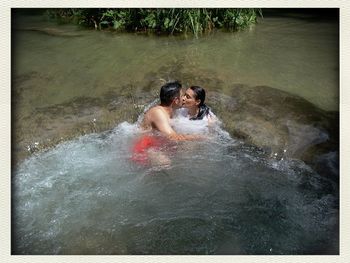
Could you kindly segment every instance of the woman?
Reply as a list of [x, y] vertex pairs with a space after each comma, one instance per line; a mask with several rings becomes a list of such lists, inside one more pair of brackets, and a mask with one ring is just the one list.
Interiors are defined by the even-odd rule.
[[201, 120], [205, 118], [209, 119], [210, 121], [211, 117], [210, 108], [204, 103], [206, 94], [204, 89], [198, 86], [190, 86], [186, 91], [184, 96], [183, 97], [183, 107], [188, 110], [187, 111], [187, 116], [188, 116], [190, 120]]

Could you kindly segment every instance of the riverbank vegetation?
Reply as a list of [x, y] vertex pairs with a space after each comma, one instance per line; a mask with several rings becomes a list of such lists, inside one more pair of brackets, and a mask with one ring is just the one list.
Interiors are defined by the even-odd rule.
[[165, 8], [161, 9], [157, 8], [100, 8], [96, 9], [90, 8], [67, 8], [65, 9], [47, 9], [45, 13], [47, 17], [64, 23], [71, 22], [87, 27], [95, 28], [97, 30], [105, 30], [107, 29], [124, 32], [151, 32], [159, 34], [192, 34], [197, 37], [201, 34], [210, 32], [215, 29], [223, 29], [231, 31], [235, 31], [243, 29], [257, 22], [257, 17], [262, 15], [261, 9], [251, 8], [195, 8], [191, 9], [173, 8]]

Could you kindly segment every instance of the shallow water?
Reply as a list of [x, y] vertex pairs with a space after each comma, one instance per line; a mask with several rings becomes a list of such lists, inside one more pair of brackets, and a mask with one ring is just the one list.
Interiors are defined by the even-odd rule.
[[[222, 87], [215, 87], [225, 90], [235, 83], [242, 83], [250, 86], [265, 85], [300, 95], [325, 110], [337, 110], [339, 103], [339, 72], [338, 22], [333, 20], [305, 22], [303, 18], [266, 17], [256, 25], [245, 31], [233, 34], [218, 32], [198, 39], [177, 37], [149, 37], [131, 34], [117, 34], [79, 29], [73, 26], [61, 25], [46, 21], [39, 16], [15, 17], [13, 37], [14, 65], [14, 78], [35, 75], [26, 80], [30, 89], [24, 91], [28, 108], [61, 103], [77, 96], [89, 95], [93, 97], [101, 95], [113, 88], [117, 88], [132, 82], [142, 82], [146, 74], [159, 72], [162, 67], [172, 65], [176, 71], [176, 64], [184, 72], [189, 72], [195, 76], [209, 72], [222, 82]], [[52, 34], [37, 30], [28, 30], [29, 28], [57, 30], [63, 34]], [[161, 76], [172, 78], [171, 74]], [[45, 99], [40, 96], [44, 91]]]

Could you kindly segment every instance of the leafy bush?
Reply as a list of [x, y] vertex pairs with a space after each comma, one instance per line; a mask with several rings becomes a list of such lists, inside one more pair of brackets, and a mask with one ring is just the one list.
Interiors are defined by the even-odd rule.
[[106, 29], [110, 29], [120, 31], [137, 31], [163, 33], [169, 34], [184, 33], [191, 33], [197, 37], [200, 34], [221, 28], [233, 31], [242, 29], [252, 24], [256, 23], [258, 15], [262, 16], [261, 9], [256, 9], [252, 8], [248, 9], [233, 8], [229, 9], [197, 8], [188, 9], [176, 8], [156, 9], [158, 8], [114, 8], [84, 9], [68, 8], [70, 9], [48, 9], [46, 13], [48, 17], [56, 19], [62, 22], [74, 22], [89, 27], [94, 27], [99, 30]]

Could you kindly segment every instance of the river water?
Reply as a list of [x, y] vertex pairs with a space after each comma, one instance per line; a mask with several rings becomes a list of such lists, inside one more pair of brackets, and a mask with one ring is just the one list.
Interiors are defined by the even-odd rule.
[[[186, 85], [206, 82], [205, 89], [224, 92], [234, 83], [252, 86], [265, 85], [301, 96], [324, 110], [339, 110], [338, 23], [332, 20], [316, 20], [309, 17], [267, 17], [248, 30], [234, 34], [219, 32], [196, 39], [189, 37], [159, 37], [84, 30], [71, 25], [58, 25], [39, 16], [16, 16], [13, 22], [13, 87], [15, 138], [18, 146], [14, 152], [20, 152], [22, 145], [36, 144], [51, 131], [56, 137], [71, 132], [73, 139], [65, 140], [50, 150], [40, 151], [20, 161], [14, 166], [12, 185], [13, 216], [12, 249], [13, 254], [335, 254], [339, 253], [338, 210], [338, 183], [322, 177], [300, 160], [269, 159], [257, 149], [231, 137], [219, 124], [207, 133], [209, 140], [175, 144], [162, 150], [171, 161], [167, 166], [157, 165], [144, 166], [131, 161], [131, 145], [139, 134], [136, 120], [143, 110], [157, 95], [159, 86], [148, 87], [166, 80], [179, 78]], [[79, 102], [106, 101], [112, 96], [115, 100], [114, 106], [120, 118], [104, 130], [78, 137], [68, 124], [60, 121], [62, 111], [72, 111], [67, 119], [73, 123], [86, 116], [91, 117]], [[184, 131], [193, 131], [193, 123], [181, 122], [173, 124]], [[111, 120], [102, 109], [98, 118]], [[127, 106], [121, 102], [117, 98], [126, 98]], [[47, 123], [56, 123], [49, 130]]]

